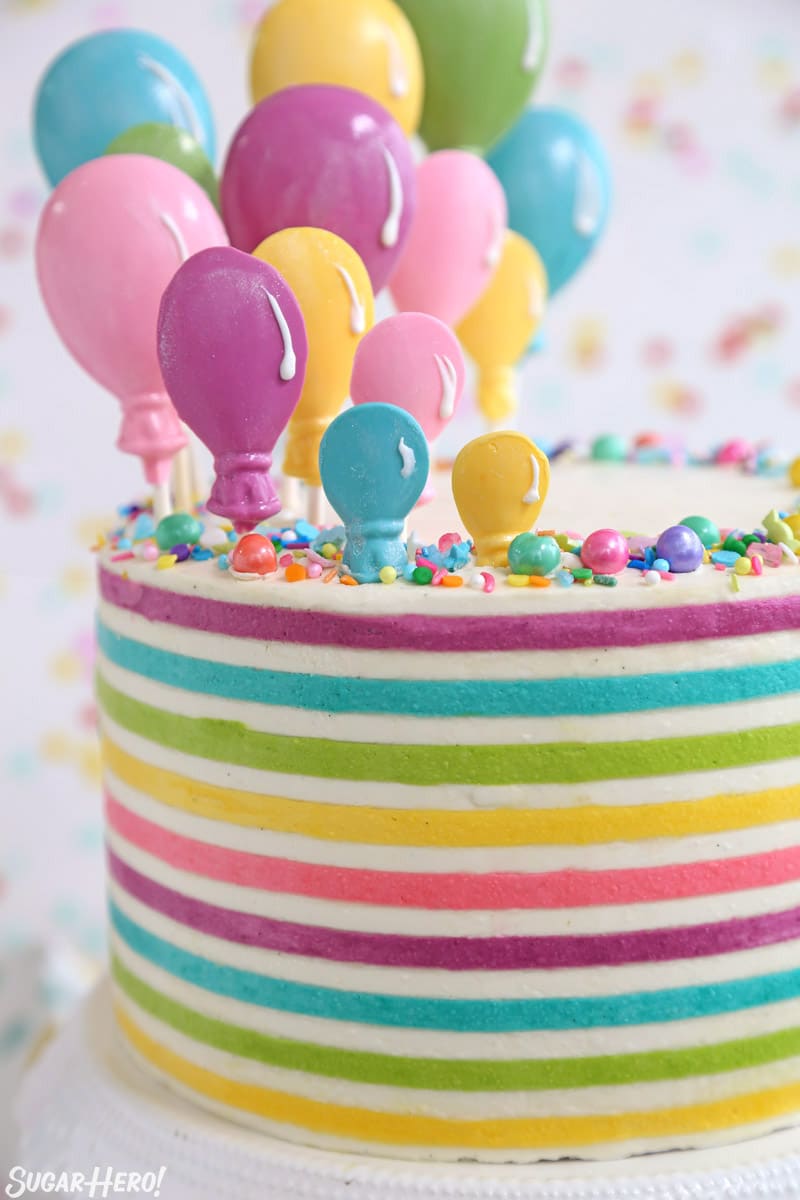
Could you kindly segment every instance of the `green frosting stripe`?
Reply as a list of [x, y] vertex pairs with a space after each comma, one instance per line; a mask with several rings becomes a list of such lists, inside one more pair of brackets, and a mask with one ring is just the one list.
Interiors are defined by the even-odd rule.
[[667, 775], [744, 766], [796, 756], [800, 743], [800, 723], [725, 733], [614, 743], [565, 742], [537, 744], [436, 746], [339, 742], [331, 739], [286, 736], [254, 731], [242, 723], [208, 718], [191, 718], [156, 708], [118, 692], [98, 674], [97, 693], [101, 708], [121, 727], [160, 745], [201, 758], [261, 770], [358, 781], [398, 782], [423, 786], [456, 783], [480, 785], [574, 783]]
[[270, 1066], [360, 1083], [438, 1091], [483, 1092], [563, 1089], [653, 1082], [716, 1074], [769, 1064], [800, 1054], [800, 1028], [703, 1046], [653, 1052], [574, 1058], [532, 1059], [509, 1061], [405, 1057], [342, 1049], [271, 1036], [205, 1016], [173, 1000], [147, 985], [115, 957], [112, 962], [112, 976], [125, 994], [143, 1010], [179, 1032], [213, 1048]]

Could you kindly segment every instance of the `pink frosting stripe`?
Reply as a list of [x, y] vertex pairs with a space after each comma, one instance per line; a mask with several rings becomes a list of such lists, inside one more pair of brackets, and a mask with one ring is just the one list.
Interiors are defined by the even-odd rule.
[[778, 885], [800, 879], [800, 846], [737, 858], [651, 868], [596, 871], [564, 870], [544, 873], [432, 874], [369, 870], [310, 864], [223, 848], [173, 833], [131, 812], [110, 795], [106, 796], [106, 813], [109, 826], [126, 841], [175, 868], [216, 881], [278, 893], [383, 906], [409, 906], [433, 910], [552, 909], [638, 903], [712, 895]]
[[390, 649], [448, 653], [471, 651], [558, 649], [643, 645], [746, 636], [800, 627], [800, 595], [680, 607], [588, 612], [532, 613], [521, 616], [457, 617], [374, 615], [323, 612], [216, 601], [193, 594], [180, 594], [141, 584], [100, 569], [100, 592], [106, 601], [155, 621], [241, 638], [366, 649]]

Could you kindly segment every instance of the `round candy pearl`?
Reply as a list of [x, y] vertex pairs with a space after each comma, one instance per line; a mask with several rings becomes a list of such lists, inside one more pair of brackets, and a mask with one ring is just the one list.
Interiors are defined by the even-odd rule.
[[686, 573], [696, 571], [703, 562], [704, 550], [702, 542], [695, 531], [686, 525], [676, 525], [665, 530], [660, 536], [656, 544], [656, 552], [658, 557], [668, 560], [672, 573]]
[[627, 444], [625, 439], [618, 435], [608, 434], [596, 438], [592, 444], [591, 451], [591, 458], [596, 461], [617, 462], [623, 462], [627, 456]]
[[722, 446], [717, 452], [715, 460], [720, 465], [743, 462], [753, 454], [753, 448], [751, 444], [742, 439], [733, 439]]
[[168, 551], [174, 546], [180, 544], [194, 545], [198, 542], [203, 531], [203, 526], [195, 517], [188, 513], [178, 512], [169, 515], [161, 520], [156, 528], [155, 535], [158, 546], [163, 551]]
[[598, 574], [615, 575], [625, 569], [630, 557], [627, 539], [618, 531], [611, 529], [602, 529], [593, 532], [583, 542], [580, 553], [583, 564]]
[[230, 555], [230, 563], [233, 569], [242, 574], [251, 574], [264, 575], [276, 571], [278, 565], [276, 552], [272, 541], [263, 535], [255, 533], [250, 533], [240, 538]]
[[397, 571], [392, 565], [386, 565], [379, 570], [379, 578], [381, 582], [386, 585], [391, 585], [397, 580]]
[[696, 514], [682, 519], [679, 524], [688, 527], [696, 533], [704, 547], [708, 548], [720, 542], [720, 531], [717, 525], [708, 518]]
[[547, 536], [539, 536], [529, 532], [521, 534], [514, 538], [509, 547], [508, 554], [509, 569], [513, 574], [545, 576], [561, 566], [561, 551], [554, 538]]

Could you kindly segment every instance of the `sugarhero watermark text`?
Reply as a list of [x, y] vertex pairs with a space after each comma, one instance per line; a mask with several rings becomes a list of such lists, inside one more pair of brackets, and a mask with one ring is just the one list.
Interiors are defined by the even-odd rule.
[[11, 1200], [16, 1200], [27, 1195], [54, 1193], [67, 1196], [85, 1196], [93, 1200], [103, 1200], [114, 1195], [138, 1195], [158, 1197], [167, 1169], [164, 1165], [156, 1171], [140, 1172], [114, 1170], [110, 1167], [95, 1166], [90, 1172], [74, 1171], [33, 1171], [16, 1164], [9, 1172], [9, 1181], [5, 1188], [5, 1195]]

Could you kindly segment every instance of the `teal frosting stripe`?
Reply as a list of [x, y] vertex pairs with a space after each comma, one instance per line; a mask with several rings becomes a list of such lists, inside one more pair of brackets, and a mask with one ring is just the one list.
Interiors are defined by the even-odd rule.
[[671, 1022], [728, 1013], [800, 997], [800, 969], [720, 983], [607, 996], [500, 1000], [452, 1000], [354, 992], [297, 983], [220, 965], [182, 949], [140, 927], [111, 902], [110, 913], [113, 929], [134, 952], [174, 976], [210, 992], [262, 1007], [309, 1016], [381, 1026], [471, 1032], [514, 1032], [581, 1029]]
[[154, 681], [188, 691], [237, 700], [339, 713], [412, 715], [421, 717], [478, 716], [531, 716], [599, 715], [677, 707], [691, 707], [740, 702], [800, 691], [800, 659], [731, 669], [605, 677], [516, 680], [393, 680], [283, 672], [222, 663], [176, 654], [121, 636], [99, 622], [98, 643], [103, 653], [113, 664]]

